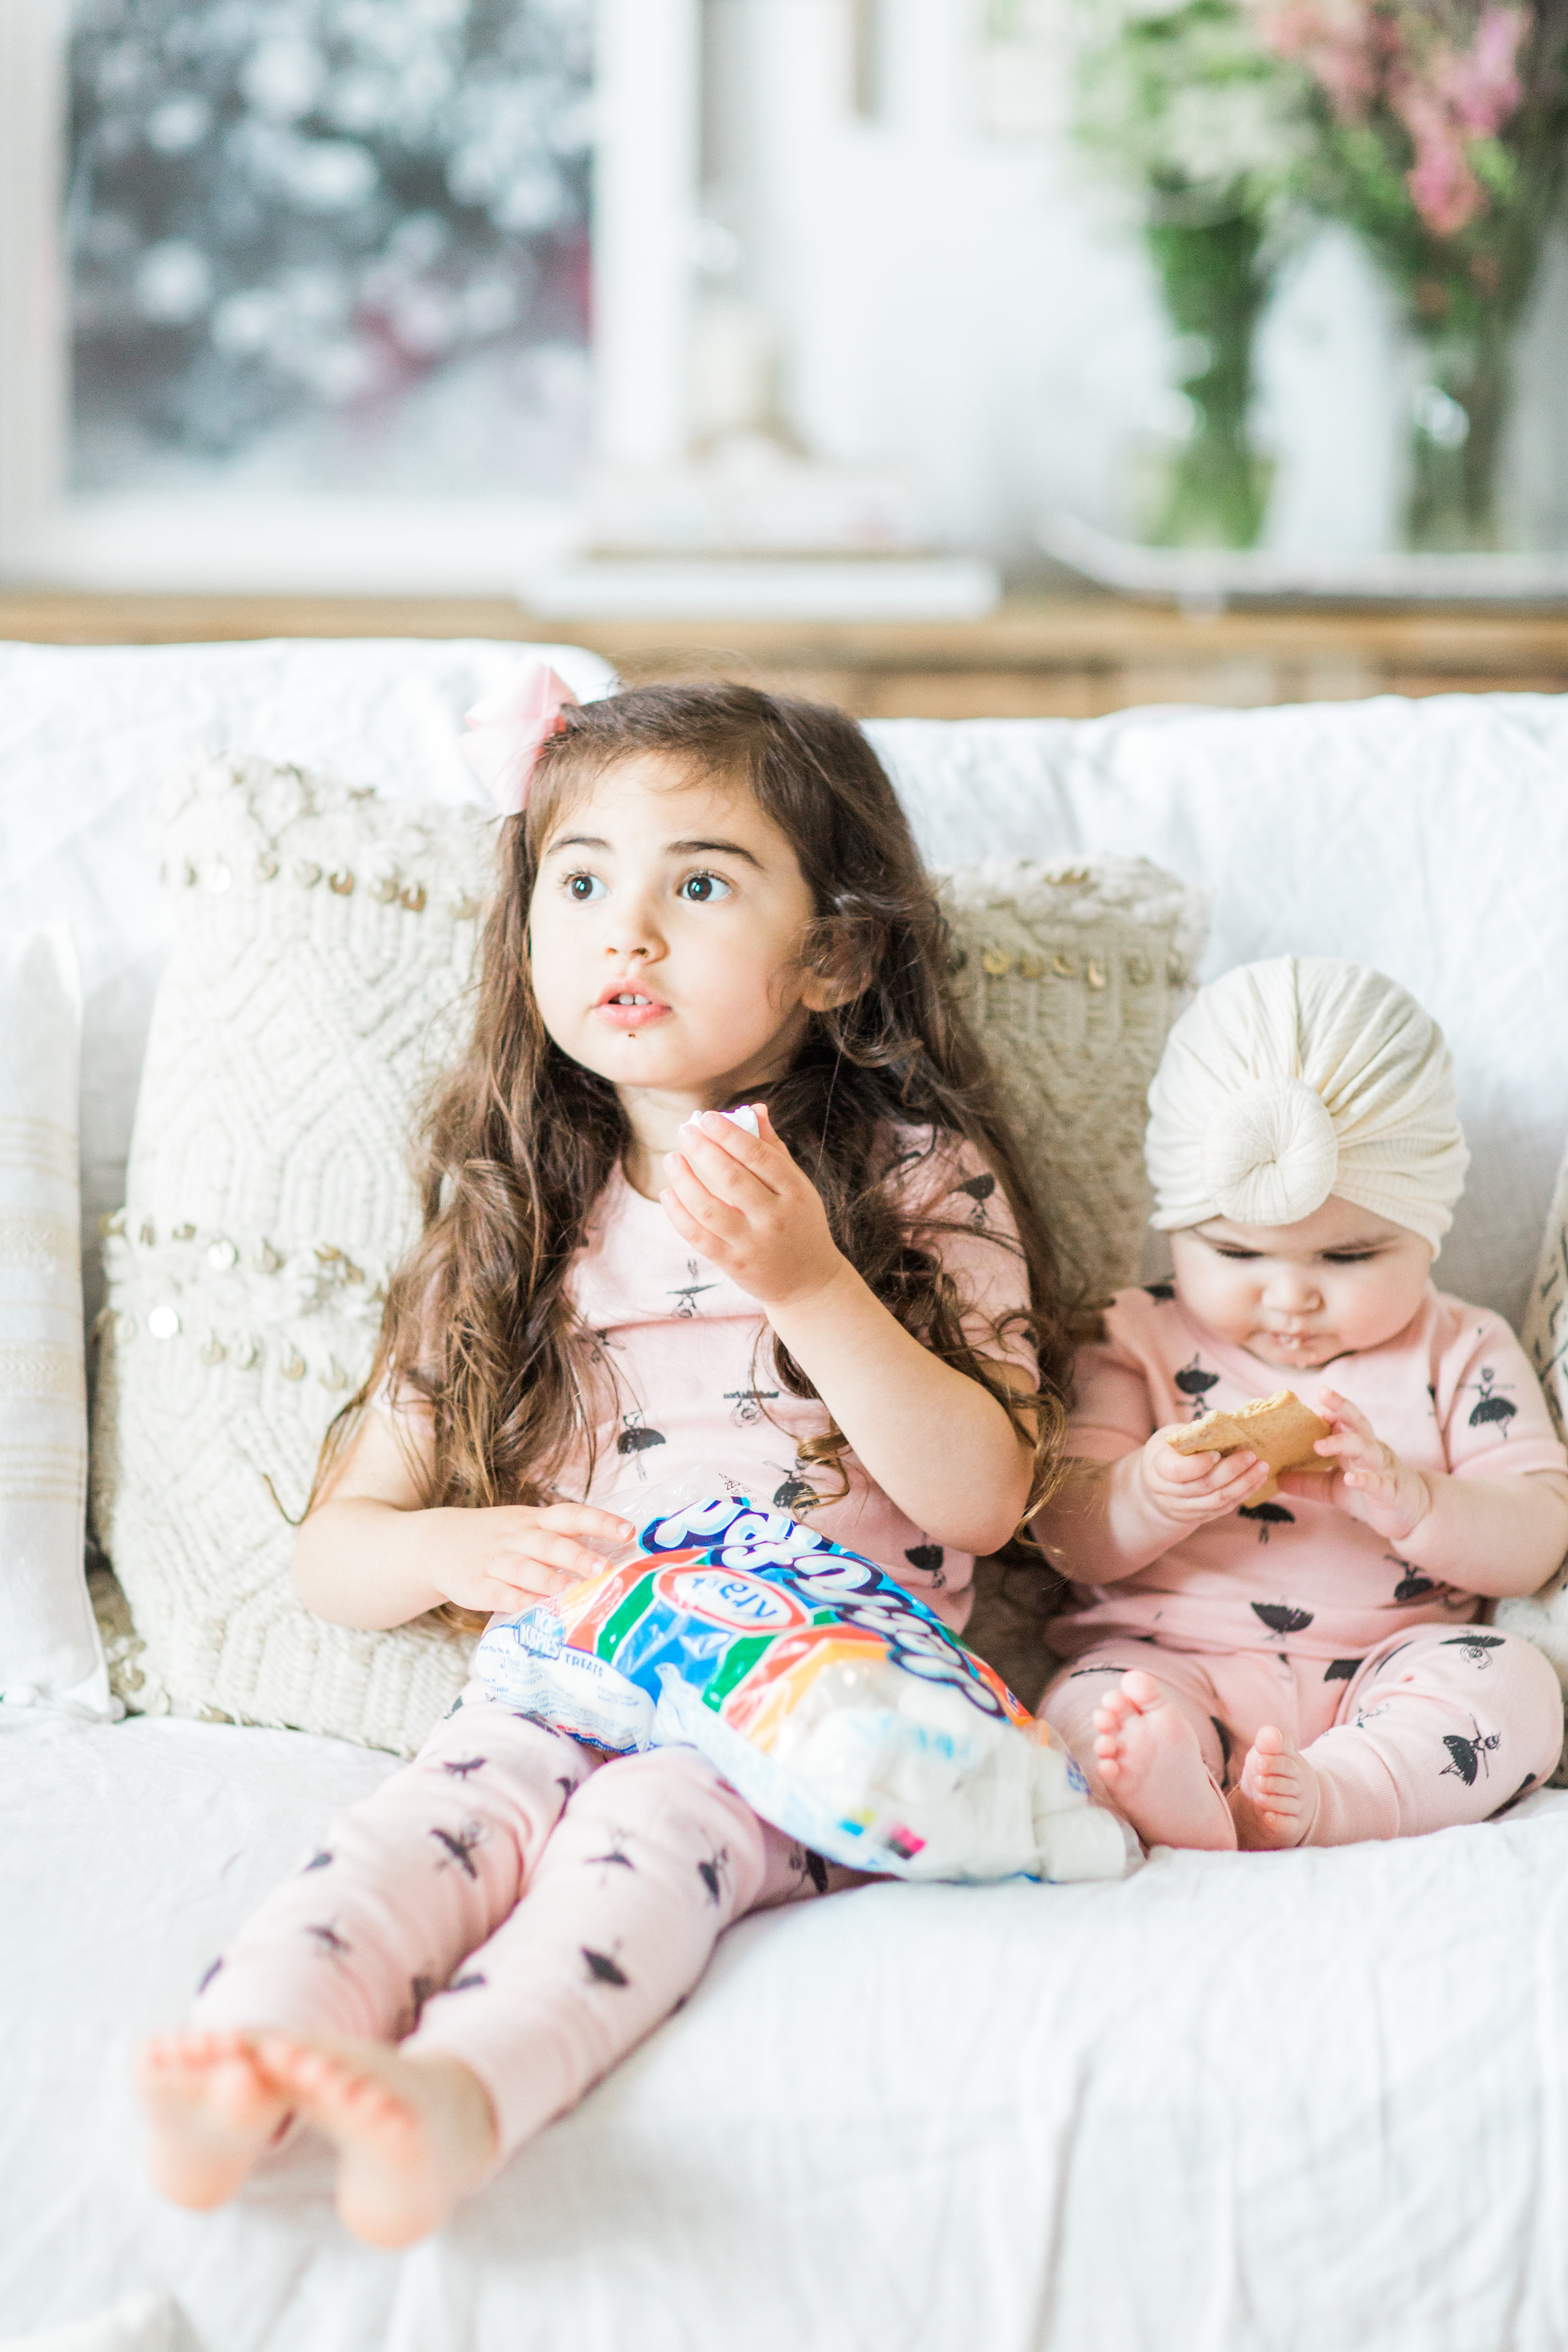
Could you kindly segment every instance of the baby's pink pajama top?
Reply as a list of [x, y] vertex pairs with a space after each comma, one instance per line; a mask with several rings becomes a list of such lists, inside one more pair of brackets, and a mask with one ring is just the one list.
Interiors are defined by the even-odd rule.
[[[1468, 1478], [1568, 1469], [1532, 1367], [1502, 1318], [1431, 1288], [1410, 1325], [1381, 1347], [1343, 1355], [1318, 1370], [1276, 1369], [1218, 1338], [1186, 1310], [1165, 1284], [1119, 1293], [1105, 1315], [1104, 1338], [1080, 1349], [1066, 1450], [1078, 1458], [1110, 1462], [1139, 1450], [1154, 1431], [1290, 1388], [1310, 1407], [1329, 1389], [1359, 1407], [1382, 1440], [1414, 1468]], [[1182, 1535], [1147, 1566], [1103, 1584], [1075, 1580], [1067, 1610], [1051, 1623], [1052, 1647], [1074, 1657], [1111, 1639], [1152, 1637], [1163, 1647], [1205, 1652], [1263, 1648], [1288, 1635], [1290, 1654], [1327, 1659], [1364, 1654], [1410, 1624], [1472, 1621], [1480, 1606], [1476, 1595], [1415, 1568], [1373, 1529], [1329, 1503], [1284, 1493]], [[1073, 1575], [1070, 1535], [1061, 1566]]]

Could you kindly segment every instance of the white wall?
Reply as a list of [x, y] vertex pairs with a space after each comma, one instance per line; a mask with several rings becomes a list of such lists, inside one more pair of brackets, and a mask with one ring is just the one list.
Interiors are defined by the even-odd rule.
[[[854, 0], [709, 0], [708, 208], [739, 237], [742, 257], [727, 284], [771, 315], [784, 349], [784, 416], [814, 454], [845, 462], [904, 464], [925, 482], [936, 538], [996, 553], [1016, 572], [1040, 567], [1029, 528], [1038, 509], [1057, 502], [1110, 527], [1122, 522], [1129, 453], [1165, 415], [1164, 329], [1130, 203], [1078, 154], [1066, 131], [1066, 89], [1058, 89], [1054, 131], [1005, 136], [985, 127], [978, 31], [984, 0], [879, 0], [883, 71], [876, 119], [853, 111], [850, 51]], [[1279, 464], [1268, 537], [1277, 545], [1347, 551], [1384, 544], [1396, 511], [1408, 368], [1388, 295], [1348, 235], [1330, 231], [1292, 257], [1259, 341], [1259, 425]], [[1515, 433], [1515, 477], [1537, 544], [1568, 538], [1568, 454], [1561, 388], [1568, 371], [1568, 260], [1543, 290], [1521, 357], [1527, 394]]]

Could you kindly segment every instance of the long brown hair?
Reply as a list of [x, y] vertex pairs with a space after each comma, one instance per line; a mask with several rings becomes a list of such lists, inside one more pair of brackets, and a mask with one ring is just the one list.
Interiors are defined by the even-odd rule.
[[[945, 923], [890, 782], [858, 725], [835, 709], [731, 684], [647, 686], [572, 709], [538, 758], [525, 814], [500, 826], [498, 885], [482, 936], [474, 1024], [467, 1051], [434, 1093], [419, 1139], [424, 1237], [392, 1283], [371, 1376], [329, 1430], [311, 1499], [319, 1499], [366, 1402], [383, 1381], [427, 1400], [434, 1442], [422, 1477], [426, 1507], [543, 1501], [570, 1462], [575, 1486], [591, 1474], [606, 1418], [593, 1337], [575, 1312], [567, 1278], [595, 1203], [632, 1139], [613, 1084], [564, 1055], [544, 1030], [530, 978], [529, 912], [541, 856], [564, 815], [619, 759], [659, 754], [684, 776], [743, 783], [792, 844], [816, 910], [801, 959], [849, 988], [839, 1009], [815, 1014], [793, 1066], [764, 1093], [775, 1131], [817, 1185], [836, 1243], [900, 1324], [996, 1398], [1035, 1455], [1029, 1512], [1055, 1484], [1069, 1358], [1052, 1248], [982, 1051], [953, 998]], [[1016, 1221], [1031, 1307], [1020, 1321], [1039, 1350], [1039, 1392], [1016, 1392], [964, 1337], [961, 1300], [939, 1257], [940, 1217], [900, 1215], [886, 1181], [915, 1129], [932, 1129], [931, 1149], [968, 1142], [994, 1172]], [[844, 1436], [828, 1423], [800, 1454], [843, 1478]], [[771, 1369], [782, 1390], [812, 1399], [813, 1385], [774, 1337]]]

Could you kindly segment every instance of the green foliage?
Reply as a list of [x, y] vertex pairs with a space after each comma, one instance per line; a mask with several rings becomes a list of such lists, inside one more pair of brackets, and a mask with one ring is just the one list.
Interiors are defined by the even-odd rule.
[[1148, 190], [1161, 211], [1194, 222], [1247, 214], [1266, 217], [1294, 183], [1305, 163], [1310, 133], [1299, 79], [1264, 48], [1234, 0], [1184, 0], [1173, 6], [1145, 0], [1079, 0], [1079, 131], [1081, 140], [1116, 173]]
[[1306, 165], [1312, 129], [1299, 79], [1261, 46], [1240, 8], [1230, 0], [1079, 0], [1079, 128], [1083, 142], [1143, 199], [1146, 243], [1175, 336], [1175, 376], [1191, 420], [1191, 433], [1172, 454], [1146, 533], [1158, 545], [1247, 547], [1256, 542], [1264, 520], [1270, 468], [1252, 447], [1248, 433], [1254, 332], [1271, 288], [1290, 196]]

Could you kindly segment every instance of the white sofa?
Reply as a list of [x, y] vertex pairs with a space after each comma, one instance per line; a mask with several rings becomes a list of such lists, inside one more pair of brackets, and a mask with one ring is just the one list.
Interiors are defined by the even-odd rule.
[[[1124, 1886], [870, 1889], [737, 1929], [687, 2010], [432, 2241], [398, 2257], [366, 2251], [338, 2231], [321, 2150], [302, 2139], [220, 2215], [198, 2219], [161, 2204], [142, 2181], [125, 2066], [133, 2037], [178, 2015], [195, 1971], [336, 1805], [373, 1787], [390, 1759], [300, 1734], [146, 1718], [98, 1727], [44, 1715], [0, 1729], [0, 2340], [106, 2352], [1562, 2352], [1568, 2329], [1568, 1793], [1542, 1792], [1499, 1824], [1386, 1847], [1277, 1856], [1160, 1855]], [[932, 859], [1139, 852], [1213, 891], [1210, 970], [1285, 950], [1360, 955], [1410, 983], [1450, 1032], [1475, 1157], [1470, 1189], [1439, 1272], [1448, 1286], [1520, 1318], [1568, 1118], [1568, 703], [1526, 696], [1229, 713], [1142, 711], [1097, 722], [892, 723], [874, 729]], [[153, 810], [160, 778], [197, 742], [321, 761], [387, 789], [465, 793], [456, 716], [512, 655], [500, 646], [303, 645], [129, 651], [0, 648], [0, 927], [68, 917], [87, 971], [83, 1164], [88, 1213], [113, 1205], [162, 930]]]

